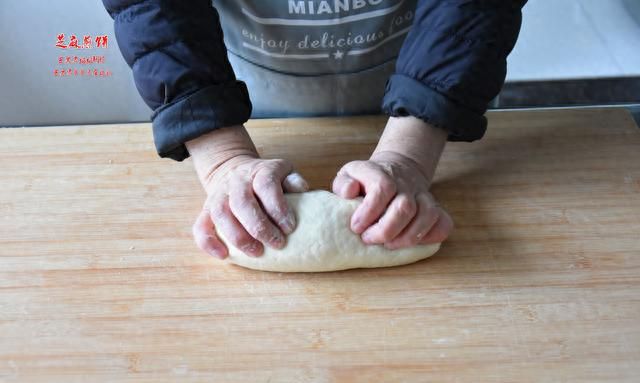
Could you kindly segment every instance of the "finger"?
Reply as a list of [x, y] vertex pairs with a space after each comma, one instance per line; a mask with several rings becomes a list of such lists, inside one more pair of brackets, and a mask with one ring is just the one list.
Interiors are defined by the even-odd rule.
[[382, 170], [366, 162], [358, 161], [346, 165], [343, 169], [350, 177], [358, 181], [365, 192], [365, 197], [352, 216], [351, 221], [351, 228], [355, 233], [360, 234], [373, 223], [378, 220], [387, 207], [389, 203], [395, 195], [396, 189], [395, 182]]
[[440, 243], [447, 239], [453, 230], [454, 226], [453, 220], [447, 212], [441, 209], [440, 217], [437, 222], [431, 229], [419, 242], [419, 244], [431, 244]]
[[291, 193], [296, 193], [305, 192], [309, 190], [309, 186], [307, 182], [300, 174], [296, 172], [292, 172], [285, 177], [283, 184], [284, 191]]
[[206, 209], [203, 209], [198, 216], [192, 228], [193, 236], [198, 248], [210, 255], [220, 259], [226, 258], [228, 254], [226, 246], [220, 240], [215, 233], [214, 226], [209, 213]]
[[292, 210], [289, 207], [284, 197], [283, 190], [280, 182], [285, 176], [288, 170], [281, 167], [277, 169], [272, 169], [266, 168], [257, 172], [253, 181], [253, 190], [271, 221], [276, 223], [282, 232], [289, 234], [295, 229], [295, 217]]
[[348, 199], [352, 199], [357, 197], [360, 193], [360, 184], [355, 180], [346, 174], [341, 174], [339, 173], [334, 180], [332, 184], [332, 189], [333, 193], [343, 198]]
[[248, 255], [256, 257], [263, 253], [263, 245], [249, 234], [233, 214], [230, 208], [228, 200], [226, 200], [216, 205], [211, 211], [211, 218], [220, 232], [228, 242], [236, 248]]
[[392, 241], [395, 238], [410, 224], [417, 212], [417, 205], [415, 199], [405, 194], [398, 194], [389, 205], [386, 211], [380, 219], [373, 225], [363, 232], [362, 237], [363, 241], [367, 244], [381, 244]]
[[403, 232], [391, 241], [384, 244], [388, 249], [394, 249], [415, 246], [423, 239], [439, 219], [441, 209], [438, 208], [432, 198], [423, 194], [422, 194], [417, 197], [417, 213], [412, 221]]
[[231, 181], [229, 197], [229, 205], [233, 214], [251, 236], [261, 242], [277, 249], [284, 247], [285, 241], [283, 234], [270, 220], [263, 210], [255, 196], [252, 185], [239, 178], [232, 178]]

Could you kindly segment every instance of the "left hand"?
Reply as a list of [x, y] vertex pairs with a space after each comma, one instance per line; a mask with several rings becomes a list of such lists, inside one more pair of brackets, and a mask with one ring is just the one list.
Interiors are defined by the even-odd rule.
[[333, 192], [344, 198], [351, 199], [364, 194], [364, 200], [351, 217], [351, 230], [358, 234], [366, 244], [379, 244], [391, 249], [410, 247], [420, 244], [440, 243], [448, 237], [453, 228], [453, 221], [447, 212], [438, 205], [433, 195], [429, 192], [430, 180], [415, 161], [399, 153], [390, 151], [375, 152], [368, 161], [352, 161], [341, 168], [333, 182]]

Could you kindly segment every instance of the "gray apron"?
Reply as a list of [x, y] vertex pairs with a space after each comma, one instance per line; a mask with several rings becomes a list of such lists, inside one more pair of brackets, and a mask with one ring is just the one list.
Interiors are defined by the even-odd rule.
[[252, 118], [293, 117], [379, 113], [386, 81], [394, 70], [396, 58], [413, 21], [416, 0], [326, 0], [319, 1], [299, 0], [214, 0], [213, 4], [219, 12], [230, 62], [238, 79], [247, 83], [254, 108]]

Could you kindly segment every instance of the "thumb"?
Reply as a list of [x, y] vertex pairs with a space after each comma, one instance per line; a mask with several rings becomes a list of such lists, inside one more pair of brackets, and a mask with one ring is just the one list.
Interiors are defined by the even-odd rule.
[[285, 192], [294, 193], [298, 193], [305, 192], [309, 190], [309, 186], [306, 180], [297, 172], [293, 172], [286, 176], [283, 182], [283, 188]]

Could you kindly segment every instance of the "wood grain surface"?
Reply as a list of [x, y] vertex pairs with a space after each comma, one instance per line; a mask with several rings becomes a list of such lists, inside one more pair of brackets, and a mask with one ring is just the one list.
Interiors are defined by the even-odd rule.
[[[447, 147], [432, 190], [456, 220], [456, 231], [437, 255], [425, 261], [404, 267], [316, 274], [284, 274], [253, 271], [222, 264], [198, 252], [189, 232], [204, 199], [191, 164], [159, 159], [154, 152], [149, 124], [0, 129], [0, 382], [196, 381], [236, 382], [637, 382], [640, 378], [640, 131], [626, 111], [616, 109], [492, 112], [487, 137], [476, 143], [450, 143]], [[263, 156], [289, 158], [316, 188], [327, 188], [341, 163], [367, 157], [385, 123], [385, 117], [252, 120], [247, 125]]]

